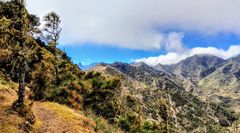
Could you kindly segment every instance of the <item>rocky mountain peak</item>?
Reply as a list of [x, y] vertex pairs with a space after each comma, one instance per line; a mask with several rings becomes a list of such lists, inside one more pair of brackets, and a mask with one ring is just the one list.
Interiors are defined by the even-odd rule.
[[216, 67], [225, 61], [224, 60], [224, 59], [211, 55], [201, 54], [203, 55], [196, 55], [189, 57], [182, 61], [176, 64], [175, 67], [174, 73], [177, 75], [179, 75], [182, 77], [193, 77], [199, 79], [205, 77], [214, 71], [215, 71]]

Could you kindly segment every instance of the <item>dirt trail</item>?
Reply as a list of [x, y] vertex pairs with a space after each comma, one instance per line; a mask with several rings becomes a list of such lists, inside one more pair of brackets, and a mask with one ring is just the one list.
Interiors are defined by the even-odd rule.
[[68, 107], [63, 106], [53, 103], [34, 103], [32, 109], [37, 119], [36, 126], [36, 131], [34, 132], [45, 133], [94, 133], [94, 126], [95, 126], [94, 122], [88, 119], [80, 114], [73, 111], [73, 110], [66, 108]]
[[59, 118], [58, 119], [58, 115], [52, 111], [51, 110], [47, 110], [47, 109], [43, 107], [38, 104], [34, 104], [33, 108], [32, 108], [34, 113], [38, 120], [39, 118], [41, 126], [41, 127], [38, 132], [55, 132], [60, 131], [65, 132], [66, 128], [65, 128], [66, 126], [64, 121]]

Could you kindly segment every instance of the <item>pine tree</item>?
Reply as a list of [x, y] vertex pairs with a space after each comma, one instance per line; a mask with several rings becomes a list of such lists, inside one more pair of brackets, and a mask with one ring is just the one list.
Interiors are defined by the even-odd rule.
[[51, 12], [44, 16], [44, 19], [45, 23], [44, 28], [42, 32], [42, 37], [48, 44], [51, 48], [56, 58], [56, 61], [54, 63], [56, 74], [56, 86], [58, 86], [60, 85], [59, 70], [58, 63], [59, 65], [58, 58], [60, 57], [58, 53], [60, 53], [56, 47], [57, 44], [58, 46], [58, 40], [59, 40], [62, 29], [60, 26], [61, 23], [60, 16], [54, 12]]
[[26, 47], [28, 28], [28, 16], [27, 12], [25, 8], [25, 1], [23, 0], [19, 0], [18, 3], [18, 7], [20, 12], [19, 15], [19, 29], [20, 35], [19, 35], [17, 44], [14, 49], [18, 51], [20, 51], [16, 53], [16, 58], [17, 59], [13, 60], [13, 68], [16, 69], [17, 69], [19, 87], [18, 92], [18, 97], [17, 101], [13, 104], [13, 107], [16, 108], [23, 107], [25, 104], [25, 82], [26, 72], [28, 67], [27, 62], [28, 58], [27, 57], [29, 53], [28, 52]]
[[62, 29], [60, 26], [61, 20], [60, 21], [60, 16], [54, 12], [52, 12], [48, 13], [45, 17], [44, 15], [44, 18], [45, 23], [42, 35], [42, 38], [47, 42], [49, 46], [52, 46], [56, 48], [57, 43], [58, 45], [58, 40], [59, 40]]

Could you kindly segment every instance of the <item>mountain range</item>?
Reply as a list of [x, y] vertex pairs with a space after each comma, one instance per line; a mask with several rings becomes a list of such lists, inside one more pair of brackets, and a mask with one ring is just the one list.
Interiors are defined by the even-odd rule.
[[[99, 64], [90, 69], [96, 71], [103, 73], [108, 76], [118, 76], [122, 78], [122, 96], [130, 95], [136, 101], [135, 105], [139, 105], [141, 109], [141, 113], [146, 114], [145, 118], [163, 122], [161, 116], [154, 114], [158, 107], [155, 99], [163, 99], [167, 101], [167, 109], [169, 121], [168, 122], [170, 129], [179, 129], [170, 132], [179, 132], [210, 131], [212, 128], [221, 130], [221, 132], [232, 132], [236, 130], [235, 125], [239, 125], [235, 122], [237, 119], [235, 115], [240, 113], [240, 80], [239, 76], [240, 74], [240, 56], [235, 57], [227, 60], [211, 55], [194, 55], [194, 56], [187, 58], [176, 64], [168, 65], [163, 65], [159, 64], [155, 66], [149, 66], [143, 62], [130, 64], [118, 62], [111, 64]], [[234, 126], [231, 130], [222, 130], [222, 127]]]

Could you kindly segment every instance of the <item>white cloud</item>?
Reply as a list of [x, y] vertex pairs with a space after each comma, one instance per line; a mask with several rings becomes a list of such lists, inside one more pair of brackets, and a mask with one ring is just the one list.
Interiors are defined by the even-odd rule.
[[185, 49], [182, 42], [182, 38], [184, 37], [183, 34], [179, 33], [176, 33], [172, 32], [174, 33], [169, 33], [169, 34], [166, 38], [165, 43], [164, 41], [165, 47], [165, 48], [167, 51], [176, 52], [184, 52], [185, 50]]
[[[60, 14], [63, 22], [63, 36], [61, 42], [65, 44], [81, 44], [85, 42], [92, 42], [101, 45], [109, 45], [134, 49], [152, 50], [164, 48], [178, 52], [184, 49], [181, 44], [177, 42], [179, 37], [168, 37], [172, 35], [159, 32], [163, 29], [176, 28], [182, 31], [192, 31], [201, 32], [205, 34], [208, 34], [220, 32], [230, 32], [238, 34], [240, 27], [240, 7], [239, 9], [240, 1], [238, 0], [30, 0], [27, 1], [27, 6], [31, 13], [35, 13], [41, 16], [53, 10]], [[167, 38], [170, 39], [170, 43], [166, 43]], [[173, 39], [176, 43], [171, 43]]]
[[135, 62], [144, 62], [149, 65], [152, 66], [159, 64], [159, 63], [165, 65], [177, 63], [186, 58], [197, 54], [208, 54], [216, 56], [221, 58], [226, 59], [236, 56], [240, 54], [240, 45], [232, 45], [226, 50], [222, 49], [218, 49], [214, 47], [205, 47], [207, 48], [202, 47], [198, 47], [191, 49], [187, 50], [184, 52], [180, 53], [174, 52], [170, 52], [165, 55], [161, 55], [157, 57], [151, 57], [139, 59], [133, 60]]

